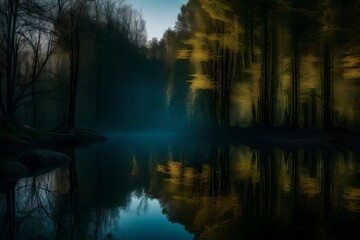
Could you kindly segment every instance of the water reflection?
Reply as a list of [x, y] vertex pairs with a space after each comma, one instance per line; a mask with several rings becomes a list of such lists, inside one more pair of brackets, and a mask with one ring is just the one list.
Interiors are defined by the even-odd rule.
[[106, 235], [107, 238], [116, 239], [175, 239], [192, 239], [195, 237], [186, 231], [182, 225], [169, 222], [163, 211], [163, 207], [159, 201], [155, 199], [151, 199], [145, 192], [135, 192], [137, 191], [131, 193], [131, 200], [129, 205], [124, 209], [120, 209], [118, 212], [118, 221], [117, 225], [111, 227]]
[[21, 179], [9, 195], [1, 195], [1, 236], [12, 236], [17, 239], [143, 239], [151, 236], [155, 239], [234, 239], [241, 238], [260, 239], [272, 237], [276, 239], [306, 238], [315, 239], [335, 239], [339, 238], [354, 239], [360, 232], [360, 163], [357, 155], [350, 151], [323, 148], [281, 149], [228, 145], [218, 146], [211, 143], [197, 143], [186, 141], [177, 144], [170, 141], [150, 138], [143, 141], [136, 139], [123, 138], [110, 141], [103, 145], [68, 153], [74, 160], [66, 167], [35, 178]]

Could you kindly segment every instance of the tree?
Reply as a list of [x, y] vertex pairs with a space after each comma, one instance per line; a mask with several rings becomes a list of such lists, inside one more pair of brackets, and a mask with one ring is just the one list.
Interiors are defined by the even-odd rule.
[[[198, 92], [202, 91], [206, 91], [208, 96], [210, 117], [215, 126], [224, 126], [226, 127], [230, 125], [230, 100], [232, 83], [237, 73], [238, 67], [238, 58], [241, 45], [240, 40], [241, 27], [236, 15], [232, 10], [231, 6], [222, 1], [213, 1], [203, 0], [198, 3], [189, 1], [188, 6], [195, 4], [192, 7], [193, 11], [198, 8], [199, 13], [187, 13], [184, 8], [182, 13], [195, 18], [188, 20], [190, 23], [177, 24], [179, 28], [184, 28], [191, 25], [192, 37], [185, 42], [191, 49], [180, 49], [178, 57], [181, 59], [189, 59], [193, 66], [194, 72], [191, 76], [194, 78], [191, 81], [191, 99], [195, 100]], [[184, 17], [179, 16], [178, 19], [184, 21]]]
[[[95, 0], [94, 5], [95, 3], [95, 17], [96, 31], [95, 35], [96, 47], [96, 124], [98, 128], [100, 124], [101, 114], [102, 97], [103, 87], [103, 58], [104, 45], [106, 41], [104, 38], [102, 29], [101, 20], [101, 15], [102, 1], [100, 0]], [[106, 38], [108, 37], [108, 33], [106, 33]]]
[[260, 41], [261, 59], [261, 75], [259, 85], [258, 114], [258, 120], [260, 125], [266, 126], [270, 126], [274, 125], [276, 118], [276, 113], [279, 78], [278, 67], [279, 62], [278, 55], [278, 3], [275, 1], [267, 1], [263, 0], [258, 3], [257, 7], [257, 11], [261, 37]]
[[20, 2], [19, 0], [9, 0], [1, 3], [2, 8], [1, 11], [4, 24], [3, 27], [5, 51], [5, 64], [6, 92], [6, 109], [5, 116], [11, 119], [15, 119], [15, 105], [14, 101], [15, 93], [16, 75], [17, 71], [18, 58], [20, 39], [17, 33], [20, 20], [18, 18], [19, 14]]
[[[27, 92], [32, 85], [34, 90], [35, 83], [39, 78], [51, 54], [52, 50], [51, 38], [49, 35], [49, 30], [45, 13], [49, 10], [49, 6], [47, 2], [11, 0], [7, 1], [1, 1], [0, 10], [0, 18], [1, 26], [0, 45], [1, 55], [5, 58], [0, 63], [0, 92], [1, 98], [0, 102], [1, 110], [7, 119], [15, 120], [16, 116], [16, 110], [20, 101], [26, 97], [30, 96]], [[29, 48], [32, 50], [32, 54], [27, 54]], [[42, 54], [44, 46], [46, 53]], [[37, 37], [33, 36], [36, 31]]]
[[[299, 73], [300, 65], [300, 46], [299, 39], [301, 35], [301, 22], [297, 13], [293, 11], [290, 17], [291, 21], [290, 31], [291, 33], [291, 49], [292, 71], [291, 93], [290, 97], [291, 115], [291, 122], [294, 127], [299, 127], [299, 102], [300, 72]], [[294, 9], [298, 9], [299, 5], [298, 1], [294, 1], [292, 6]]]
[[[52, 37], [49, 33], [49, 29], [45, 29], [38, 28], [34, 29], [31, 29], [23, 35], [27, 42], [31, 50], [29, 53], [29, 57], [30, 67], [29, 73], [24, 75], [23, 85], [21, 91], [19, 95], [15, 100], [16, 104], [21, 100], [26, 98], [27, 96], [31, 96], [32, 100], [33, 118], [33, 126], [36, 127], [37, 125], [37, 104], [36, 97], [40, 92], [36, 92], [36, 85], [48, 62], [53, 52], [53, 41]], [[31, 92], [27, 94], [24, 94], [28, 88], [31, 88]], [[24, 104], [24, 102], [16, 106], [18, 107]], [[42, 23], [43, 26], [47, 23]]]
[[66, 124], [67, 127], [75, 127], [75, 122], [76, 106], [78, 85], [79, 79], [80, 57], [80, 52], [81, 44], [80, 40], [81, 24], [81, 20], [84, 14], [86, 0], [71, 0], [67, 1], [63, 0], [58, 0], [57, 15], [54, 23], [55, 27], [54, 32], [57, 38], [56, 40], [58, 45], [66, 52], [69, 60], [69, 81], [68, 102], [68, 106]]
[[333, 77], [332, 73], [333, 69], [332, 52], [332, 41], [331, 37], [332, 31], [331, 33], [332, 21], [332, 10], [330, 5], [326, 3], [323, 4], [324, 9], [323, 13], [324, 13], [323, 17], [324, 31], [322, 39], [322, 52], [321, 50], [322, 58], [322, 86], [323, 108], [323, 120], [324, 128], [332, 128], [333, 124]]

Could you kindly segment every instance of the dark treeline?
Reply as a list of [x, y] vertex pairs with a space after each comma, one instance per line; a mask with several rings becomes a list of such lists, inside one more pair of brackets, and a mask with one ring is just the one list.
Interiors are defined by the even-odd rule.
[[0, 11], [0, 116], [35, 127], [78, 126], [105, 128], [138, 129], [193, 126], [199, 127], [260, 126], [289, 126], [314, 129], [339, 127], [358, 128], [359, 109], [357, 100], [358, 88], [356, 81], [360, 75], [357, 67], [360, 63], [358, 42], [360, 7], [358, 1], [291, 1], [249, 0], [232, 1], [191, 0], [181, 7], [174, 29], [168, 29], [160, 40], [156, 39], [147, 40], [145, 22], [140, 12], [124, 1], [47, 0], [43, 1], [1, 0]]
[[53, 0], [45, 1], [3, 0], [0, 5], [0, 55], [0, 116], [9, 120], [14, 120], [35, 127], [55, 127], [62, 126], [73, 127], [77, 126], [98, 127], [105, 126], [109, 127], [122, 126], [130, 128], [134, 126], [155, 126], [164, 101], [163, 86], [163, 67], [159, 60], [150, 60], [151, 52], [146, 48], [147, 38], [145, 22], [140, 12], [124, 1], [113, 1]]

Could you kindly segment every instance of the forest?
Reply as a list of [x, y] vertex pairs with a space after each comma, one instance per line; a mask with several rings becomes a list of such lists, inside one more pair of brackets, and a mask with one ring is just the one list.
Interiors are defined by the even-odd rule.
[[337, 127], [358, 130], [359, 109], [357, 80], [359, 76], [359, 48], [357, 44], [359, 33], [359, 3], [355, 1], [267, 1], [229, 1], [191, 0], [182, 6], [174, 27], [165, 31], [162, 39], [147, 40], [146, 25], [141, 12], [124, 1], [97, 0], [93, 1], [74, 0], [36, 1], [4, 0], [1, 5], [1, 15], [0, 114], [2, 118], [36, 128], [73, 127], [77, 126], [95, 129], [131, 131], [149, 129], [176, 129], [182, 131], [193, 129], [237, 127], [274, 127], [283, 126], [306, 129], [330, 129]]
[[360, 99], [360, 0], [187, 0], [180, 8], [174, 25], [166, 30], [161, 38], [150, 38], [147, 31], [148, 26], [141, 9], [136, 8], [128, 0], [0, 0], [0, 235], [10, 239], [161, 239], [165, 236], [176, 239], [236, 239], [240, 236], [246, 239], [358, 239], [360, 222]]
[[214, 126], [289, 126], [306, 129], [342, 127], [357, 129], [358, 108], [356, 80], [359, 76], [358, 71], [357, 43], [358, 31], [359, 4], [353, 1], [274, 1], [190, 1], [187, 5], [182, 7], [174, 32], [184, 41], [177, 47], [176, 58], [188, 60], [191, 70], [190, 91], [187, 95], [189, 112], [192, 119], [201, 123], [207, 121]]

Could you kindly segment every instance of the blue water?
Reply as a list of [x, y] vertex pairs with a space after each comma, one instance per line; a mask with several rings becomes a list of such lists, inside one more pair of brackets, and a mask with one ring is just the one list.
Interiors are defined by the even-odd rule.
[[[81, 149], [64, 151], [74, 160], [67, 166], [35, 178], [21, 179], [13, 190], [15, 198], [11, 203], [4, 195], [0, 195], [0, 235], [6, 239], [12, 234], [17, 240], [62, 239], [98, 240], [103, 239], [122, 239], [126, 240], [149, 239], [179, 240], [184, 239], [337, 239], [356, 239], [360, 234], [360, 159], [358, 154], [347, 150], [324, 147], [308, 147], [287, 149], [235, 144], [219, 145], [210, 141], [192, 139], [174, 134], [139, 134], [111, 134], [108, 142]], [[10, 216], [6, 211], [8, 205], [15, 205], [15, 214]], [[14, 223], [14, 228], [9, 227]]]
[[194, 239], [194, 235], [187, 232], [183, 226], [177, 223], [170, 223], [166, 215], [162, 212], [163, 208], [157, 199], [149, 199], [145, 194], [137, 198], [133, 192], [131, 195], [131, 202], [127, 209], [121, 209], [118, 216], [119, 220], [118, 227], [110, 230], [112, 236], [116, 239], [127, 239], [132, 240], [141, 239], [178, 240]]

